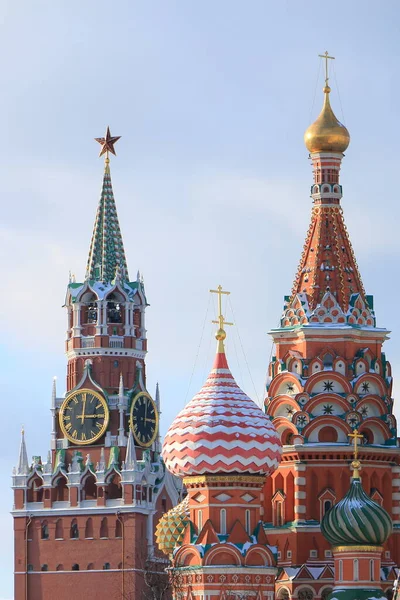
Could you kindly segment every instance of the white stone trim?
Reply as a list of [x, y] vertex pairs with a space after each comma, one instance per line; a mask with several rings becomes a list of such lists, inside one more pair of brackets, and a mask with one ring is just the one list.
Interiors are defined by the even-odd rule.
[[296, 477], [294, 480], [294, 484], [297, 485], [306, 485], [306, 478], [304, 477]]
[[302, 491], [296, 491], [295, 494], [295, 498], [300, 499], [305, 499], [306, 497], [306, 492]]

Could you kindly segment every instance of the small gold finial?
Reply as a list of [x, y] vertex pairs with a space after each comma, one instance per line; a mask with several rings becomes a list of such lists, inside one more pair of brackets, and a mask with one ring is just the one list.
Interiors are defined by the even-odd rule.
[[24, 425], [22, 425], [21, 431], [21, 435], [24, 436], [25, 430], [24, 429]]
[[358, 429], [354, 429], [353, 433], [347, 435], [349, 438], [353, 439], [354, 449], [354, 458], [351, 464], [351, 468], [353, 471], [353, 479], [360, 479], [359, 471], [361, 467], [361, 463], [358, 459], [358, 441], [363, 439], [363, 435], [358, 433]]
[[231, 293], [228, 291], [223, 291], [222, 287], [220, 284], [216, 290], [210, 290], [210, 292], [218, 294], [218, 320], [213, 320], [212, 323], [218, 324], [219, 328], [216, 333], [215, 336], [218, 341], [218, 352], [224, 352], [224, 347], [223, 342], [226, 337], [226, 333], [224, 329], [224, 325], [233, 325], [233, 323], [225, 321], [225, 319], [222, 313], [222, 295], [228, 295]]
[[335, 57], [331, 56], [330, 57], [327, 50], [324, 54], [318, 56], [325, 59], [325, 87], [324, 92], [329, 94], [330, 90], [328, 83], [329, 79], [328, 66], [328, 60], [330, 59], [334, 61]]

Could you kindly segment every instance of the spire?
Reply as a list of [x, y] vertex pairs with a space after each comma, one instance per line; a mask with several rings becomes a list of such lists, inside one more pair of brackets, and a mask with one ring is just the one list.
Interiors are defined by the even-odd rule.
[[155, 400], [155, 401], [157, 408], [157, 409], [160, 414], [160, 395], [159, 384], [157, 381], [156, 385]]
[[120, 374], [119, 388], [118, 399], [119, 405], [123, 405], [124, 403], [124, 385], [122, 371]]
[[136, 468], [136, 456], [134, 440], [133, 436], [132, 431], [133, 430], [129, 429], [129, 433], [127, 446], [125, 460], [125, 469], [128, 470], [135, 470]]
[[312, 161], [314, 182], [311, 188], [311, 196], [314, 203], [310, 225], [292, 290], [292, 298], [299, 294], [306, 295], [308, 308], [312, 311], [320, 304], [327, 293], [332, 295], [332, 304], [338, 304], [340, 309], [346, 314], [348, 312], [353, 295], [361, 295], [363, 302], [367, 303], [364, 289], [353, 250], [344, 220], [340, 202], [342, 195], [342, 187], [339, 183], [339, 175], [343, 153], [348, 147], [350, 140], [349, 132], [338, 120], [332, 110], [329, 99], [330, 89], [329, 85], [328, 60], [333, 58], [326, 53], [322, 57], [325, 61], [324, 105], [319, 117], [305, 132], [305, 143]]
[[25, 441], [24, 428], [22, 428], [21, 433], [21, 440], [20, 447], [18, 464], [17, 469], [17, 475], [27, 475], [29, 472], [29, 466], [26, 447]]
[[57, 377], [55, 376], [53, 377], [52, 388], [52, 401], [51, 405], [52, 409], [55, 409], [56, 407], [56, 387]]
[[111, 181], [109, 161], [109, 151], [115, 155], [114, 145], [120, 137], [112, 137], [108, 127], [105, 138], [95, 138], [102, 146], [100, 156], [105, 154], [105, 166], [102, 190], [96, 216], [90, 247], [86, 274], [86, 278], [107, 283], [114, 282], [117, 276], [122, 280], [128, 280], [129, 276], [123, 243]]

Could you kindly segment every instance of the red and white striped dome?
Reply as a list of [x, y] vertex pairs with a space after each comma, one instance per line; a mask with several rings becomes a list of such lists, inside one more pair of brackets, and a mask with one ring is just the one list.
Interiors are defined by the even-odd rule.
[[177, 416], [167, 432], [163, 446], [163, 458], [167, 468], [175, 475], [182, 477], [205, 474], [246, 473], [268, 475], [278, 467], [281, 457], [281, 444], [279, 435], [269, 418], [238, 386], [229, 369], [222, 344], [220, 344], [211, 373], [202, 388]]

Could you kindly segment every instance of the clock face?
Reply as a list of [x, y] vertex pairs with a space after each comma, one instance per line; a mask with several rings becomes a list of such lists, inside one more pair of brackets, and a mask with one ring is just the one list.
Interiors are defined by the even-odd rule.
[[91, 444], [100, 438], [105, 432], [107, 428], [109, 419], [109, 413], [107, 404], [103, 396], [97, 392], [89, 389], [81, 389], [69, 394], [62, 404], [59, 415], [59, 420], [61, 429], [65, 437], [73, 443], [81, 445]]
[[148, 393], [144, 392], [139, 392], [134, 398], [132, 402], [130, 416], [130, 425], [136, 442], [143, 447], [150, 447], [156, 438], [158, 430], [158, 415], [156, 405]]

